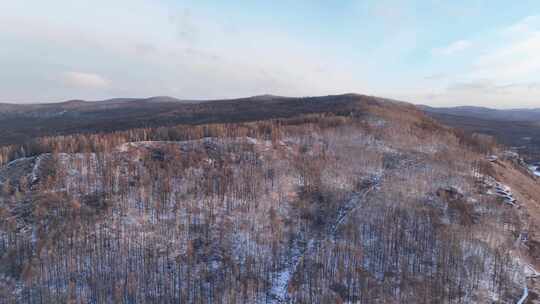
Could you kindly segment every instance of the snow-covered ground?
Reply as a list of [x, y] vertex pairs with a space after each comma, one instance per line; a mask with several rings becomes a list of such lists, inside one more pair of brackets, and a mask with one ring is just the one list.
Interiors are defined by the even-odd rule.
[[529, 168], [535, 175], [540, 177], [540, 168], [539, 166], [531, 165], [530, 164]]
[[[253, 264], [272, 265], [271, 273], [264, 281], [269, 287], [252, 295], [256, 303], [287, 303], [303, 295], [294, 289], [303, 266], [322, 256], [337, 261], [356, 261], [359, 268], [377, 280], [399, 276], [399, 271], [389, 275], [389, 269], [405, 269], [412, 274], [415, 270], [408, 261], [426, 261], [427, 266], [417, 263], [424, 271], [431, 271], [429, 264], [438, 265], [438, 248], [416, 260], [414, 255], [423, 254], [418, 248], [424, 245], [437, 247], [439, 243], [428, 231], [433, 228], [430, 221], [416, 220], [418, 213], [409, 208], [410, 198], [400, 212], [382, 222], [378, 220], [368, 221], [363, 215], [385, 215], [378, 203], [402, 200], [405, 195], [415, 199], [423, 193], [431, 193], [440, 185], [452, 184], [457, 193], [466, 196], [469, 191], [459, 174], [439, 176], [434, 165], [423, 160], [438, 149], [417, 148], [420, 155], [403, 152], [369, 136], [353, 132], [349, 135], [335, 135], [303, 137], [285, 137], [276, 144], [268, 140], [252, 138], [207, 139], [178, 142], [134, 142], [124, 144], [102, 159], [95, 153], [60, 153], [51, 160], [56, 162], [58, 179], [54, 185], [47, 186], [47, 191], [66, 192], [81, 201], [103, 192], [111, 193], [111, 216], [98, 223], [103, 235], [120, 235], [117, 251], [124, 250], [137, 257], [131, 250], [155, 249], [163, 257], [155, 258], [156, 265], [164, 258], [174, 260], [189, 257], [189, 268], [197, 273], [200, 267], [206, 267], [217, 276], [232, 265], [241, 269]], [[310, 173], [311, 164], [318, 161], [324, 164], [320, 177], [322, 184], [340, 194], [345, 193], [343, 204], [325, 214], [329, 219], [320, 235], [314, 230], [310, 233], [297, 218], [291, 203], [299, 201], [297, 192], [303, 183], [300, 172]], [[44, 155], [27, 160], [23, 170], [32, 182], [39, 184], [49, 161]], [[340, 242], [350, 243], [347, 235], [338, 236], [338, 230], [348, 222], [361, 242], [355, 243], [362, 258], [348, 253], [348, 248], [336, 250], [340, 255], [331, 255], [332, 248], [341, 248]], [[489, 194], [500, 196], [510, 205], [517, 206], [510, 187], [492, 179]], [[484, 266], [492, 263], [489, 252], [479, 245], [476, 250], [464, 250], [463, 261], [485, 256]], [[381, 253], [402, 249], [392, 267], [380, 259]], [[103, 266], [104, 272], [118, 264], [117, 271], [127, 270], [122, 260]], [[383, 178], [391, 189], [405, 189], [392, 196], [384, 191]], [[364, 204], [367, 193], [380, 196], [372, 204]], [[490, 290], [489, 280], [480, 278], [480, 290]], [[173, 287], [185, 292], [190, 290], [179, 281]], [[363, 180], [368, 190], [355, 193]], [[384, 167], [385, 155], [391, 161], [395, 158], [396, 162]], [[184, 266], [167, 271], [182, 274]], [[15, 161], [6, 166], [21, 166], [24, 161]], [[400, 219], [399, 229], [392, 229], [395, 219]], [[230, 187], [219, 197], [222, 185]], [[220, 167], [219, 162], [227, 159], [227, 167]], [[465, 302], [473, 297], [473, 292], [464, 296]], [[369, 205], [369, 212], [356, 214]], [[501, 299], [494, 290], [492, 299]], [[392, 236], [399, 234], [401, 244]], [[152, 159], [155, 151], [159, 151], [157, 159]], [[277, 263], [272, 264], [275, 249]], [[358, 292], [346, 296], [354, 299]], [[227, 288], [217, 283], [212, 283], [219, 288]], [[270, 212], [275, 220], [269, 221]]]
[[524, 288], [524, 289], [522, 297], [521, 297], [517, 303], [517, 304], [521, 304], [525, 303], [526, 299], [527, 301], [528, 295], [528, 289], [526, 285]]

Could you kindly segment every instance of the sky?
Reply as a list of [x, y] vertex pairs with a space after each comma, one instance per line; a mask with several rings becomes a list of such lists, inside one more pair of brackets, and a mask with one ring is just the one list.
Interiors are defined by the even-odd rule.
[[73, 99], [99, 100], [114, 97], [172, 96], [184, 99], [230, 98], [266, 94], [289, 96], [311, 96], [354, 92], [437, 106], [475, 105], [501, 108], [540, 107], [540, 1], [466, 0], [387, 0], [369, 1], [353, 0], [237, 1], [139, 0], [0, 0], [0, 102], [26, 103], [63, 101]]

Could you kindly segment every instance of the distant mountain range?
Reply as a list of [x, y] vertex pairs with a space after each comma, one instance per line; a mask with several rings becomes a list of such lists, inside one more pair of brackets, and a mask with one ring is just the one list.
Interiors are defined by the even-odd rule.
[[[81, 133], [106, 132], [135, 128], [167, 126], [177, 124], [189, 124], [222, 123], [252, 121], [275, 118], [285, 118], [300, 114], [348, 111], [352, 108], [362, 104], [376, 103], [383, 100], [393, 104], [398, 102], [375, 97], [355, 94], [342, 94], [329, 96], [297, 98], [265, 95], [234, 99], [212, 100], [182, 100], [170, 97], [130, 98], [118, 98], [91, 102], [80, 100], [74, 100], [58, 103], [28, 104], [0, 104], [0, 145], [21, 143], [33, 138], [44, 136]], [[414, 108], [411, 104], [406, 106]]]
[[481, 107], [456, 107], [438, 108], [421, 105], [417, 107], [422, 109], [430, 116], [444, 124], [470, 132], [482, 133], [494, 136], [502, 143], [520, 150], [520, 153], [531, 161], [540, 161], [540, 108], [534, 109], [512, 109], [506, 110], [485, 108]]
[[[0, 144], [18, 144], [35, 137], [86, 132], [106, 132], [134, 128], [164, 126], [179, 124], [190, 124], [236, 122], [289, 117], [299, 114], [344, 111], [364, 103], [375, 103], [382, 101], [396, 103], [400, 102], [376, 97], [356, 94], [342, 94], [329, 96], [296, 98], [270, 95], [264, 95], [233, 99], [209, 100], [187, 100], [164, 96], [158, 96], [146, 98], [117, 98], [98, 101], [71, 100], [58, 103], [17, 104], [0, 103]], [[416, 106], [433, 118], [444, 124], [471, 132], [483, 133], [495, 136], [501, 143], [514, 147], [520, 147], [527, 157], [536, 161], [540, 161], [540, 109], [516, 109], [504, 110], [470, 106], [439, 108], [420, 105]]]
[[153, 104], [180, 103], [197, 103], [194, 101], [182, 100], [166, 96], [155, 96], [157, 97], [141, 98], [118, 98], [96, 101], [72, 100], [56, 103], [38, 103], [26, 104], [0, 103], [0, 115], [13, 114], [41, 116], [48, 114], [54, 115], [66, 111], [90, 111], [112, 109], [125, 107], [142, 106]]
[[536, 122], [540, 121], [540, 108], [528, 109], [494, 109], [482, 107], [467, 106], [453, 107], [445, 107], [439, 108], [420, 105], [419, 107], [429, 113], [443, 114], [448, 115], [460, 116], [478, 118], [490, 120], [513, 121], [527, 121]]

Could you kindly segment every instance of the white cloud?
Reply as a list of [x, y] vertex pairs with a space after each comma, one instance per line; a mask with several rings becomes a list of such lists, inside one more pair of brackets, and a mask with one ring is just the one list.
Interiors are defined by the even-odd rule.
[[[249, 22], [217, 12], [210, 12], [196, 6], [170, 5], [148, 0], [86, 1], [57, 0], [55, 6], [47, 2], [34, 4], [31, 0], [10, 1], [8, 7], [0, 11], [0, 39], [3, 43], [0, 53], [0, 100], [16, 101], [37, 100], [55, 101], [74, 98], [95, 99], [122, 96], [170, 95], [182, 98], [220, 98], [270, 93], [278, 95], [320, 95], [352, 91], [362, 93], [406, 99], [413, 102], [422, 102], [422, 96], [432, 96], [435, 103], [492, 103], [508, 101], [538, 103], [539, 91], [536, 86], [540, 64], [540, 50], [539, 17], [531, 16], [514, 25], [485, 32], [470, 32], [465, 38], [435, 49], [430, 45], [432, 28], [417, 27], [415, 12], [397, 0], [376, 1], [374, 5], [362, 0], [358, 12], [377, 17], [379, 24], [370, 29], [351, 31], [350, 40], [319, 35], [315, 38], [264, 22]], [[417, 50], [432, 52], [434, 58], [423, 58], [420, 63], [415, 56]], [[363, 42], [364, 48], [359, 48], [354, 38]], [[505, 87], [516, 83], [524, 85], [516, 87]], [[30, 71], [19, 66], [33, 66]], [[107, 9], [91, 10], [92, 6]]]
[[468, 49], [472, 46], [471, 42], [467, 40], [458, 40], [445, 47], [441, 48], [434, 49], [434, 53], [438, 54], [447, 55], [453, 55]]
[[526, 34], [527, 33], [536, 30], [540, 27], [540, 15], [531, 15], [533, 16], [528, 16], [511, 26], [510, 26], [502, 31], [502, 34], [505, 34], [509, 36], [518, 36], [524, 33]]
[[[5, 24], [6, 31], [1, 31], [0, 36], [8, 36], [14, 43], [9, 44], [10, 51], [0, 50], [0, 64], [3, 58], [1, 54], [26, 54], [23, 48], [29, 45], [42, 51], [29, 53], [24, 64], [31, 64], [44, 75], [61, 75], [60, 79], [54, 77], [54, 83], [46, 85], [47, 90], [34, 90], [41, 95], [30, 99], [54, 101], [73, 98], [94, 99], [121, 96], [173, 95], [182, 98], [210, 98], [233, 97], [270, 93], [280, 95], [316, 95], [352, 91], [363, 91], [359, 86], [365, 87], [364, 81], [344, 58], [328, 52], [317, 43], [308, 44], [299, 37], [281, 29], [258, 24], [248, 27], [239, 26], [234, 30], [224, 25], [229, 19], [224, 17], [216, 18], [200, 10], [186, 10], [180, 7], [173, 9], [142, 0], [136, 0], [138, 14], [125, 14], [125, 6], [100, 0], [94, 1], [96, 7], [108, 7], [103, 16], [101, 12], [72, 16], [85, 10], [76, 2], [57, 0], [67, 3], [62, 13], [44, 10], [48, 12], [28, 17], [21, 15], [22, 6], [10, 14], [0, 12], [0, 27]], [[5, 85], [0, 81], [0, 99], [28, 99], [27, 95], [6, 93]], [[44, 76], [26, 83], [26, 87], [45, 85]], [[7, 71], [0, 71], [0, 77], [10, 77]], [[48, 54], [45, 61], [40, 53]], [[124, 4], [132, 0], [118, 0]], [[322, 64], [326, 67], [323, 73], [320, 68]], [[93, 73], [100, 70], [101, 76]], [[20, 75], [28, 80], [28, 75]], [[14, 24], [25, 24], [19, 27]]]
[[69, 86], [80, 88], [93, 89], [100, 89], [109, 87], [110, 83], [107, 79], [97, 74], [92, 73], [76, 72], [65, 72], [62, 78], [65, 84]]
[[434, 76], [425, 78], [426, 84], [425, 89], [419, 88], [412, 92], [403, 95], [409, 100], [437, 105], [475, 105], [510, 108], [521, 107], [540, 107], [540, 91], [538, 86], [540, 71], [540, 16], [529, 16], [514, 24], [496, 29], [471, 40], [463, 40], [457, 41], [444, 48], [434, 50], [434, 54], [443, 55], [455, 54], [468, 49], [467, 56], [462, 57], [451, 68], [456, 68], [452, 72], [448, 72], [449, 65], [445, 66], [444, 72], [447, 77], [440, 79]]
[[540, 22], [532, 22], [540, 19], [538, 16], [530, 16], [515, 24], [502, 30], [499, 35], [503, 46], [488, 50], [475, 61], [470, 77], [475, 78], [489, 78], [500, 81], [507, 81], [526, 80], [539, 75], [540, 71]]

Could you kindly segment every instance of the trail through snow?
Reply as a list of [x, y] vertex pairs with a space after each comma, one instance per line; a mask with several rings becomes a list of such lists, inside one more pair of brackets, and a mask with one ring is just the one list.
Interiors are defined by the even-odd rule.
[[523, 294], [519, 301], [518, 300], [517, 304], [521, 304], [525, 303], [526, 299], [527, 301], [528, 295], [528, 288], [526, 285], [524, 288]]
[[[299, 247], [298, 240], [295, 240], [293, 247], [290, 251], [289, 258], [289, 262], [286, 263], [286, 267], [280, 271], [272, 275], [272, 286], [269, 291], [270, 303], [291, 303], [290, 296], [288, 292], [288, 288], [293, 277], [301, 261], [313, 251], [316, 249], [321, 239], [311, 238], [304, 248]], [[368, 195], [373, 191], [378, 189], [385, 177], [389, 173], [382, 173], [371, 178], [366, 188], [361, 191], [354, 194], [343, 206], [338, 209], [336, 220], [329, 226], [328, 231], [333, 239], [336, 238], [339, 227], [354, 210], [358, 208]], [[399, 168], [388, 171], [403, 170], [417, 166], [422, 163], [416, 159], [412, 160], [408, 159]]]
[[[293, 246], [290, 250], [288, 261], [285, 268], [273, 275], [272, 286], [269, 292], [269, 296], [273, 302], [270, 303], [287, 303], [291, 301], [288, 292], [288, 287], [300, 263], [305, 256], [309, 256], [310, 253], [318, 247], [320, 240], [316, 238], [311, 238], [303, 248], [296, 239]], [[354, 194], [352, 198], [342, 207], [338, 211], [338, 215], [335, 221], [330, 225], [328, 229], [334, 239], [340, 225], [343, 223], [346, 218], [355, 208], [359, 206], [361, 201], [372, 191], [377, 188], [382, 180], [382, 177], [375, 177], [369, 187], [358, 193]]]
[[275, 274], [275, 278], [273, 280], [269, 295], [273, 302], [274, 303], [286, 303], [289, 301], [288, 288], [290, 282], [295, 272], [303, 257], [315, 247], [316, 239], [311, 239], [303, 250], [296, 241], [294, 246], [291, 250], [291, 252], [287, 266], [283, 269]]

